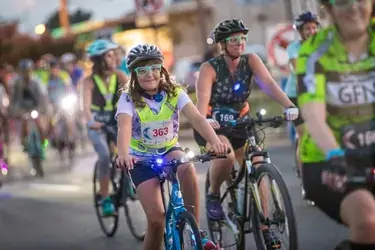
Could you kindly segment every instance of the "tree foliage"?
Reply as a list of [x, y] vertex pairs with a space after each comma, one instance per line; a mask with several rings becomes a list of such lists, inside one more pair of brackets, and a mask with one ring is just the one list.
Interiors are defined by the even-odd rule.
[[[74, 12], [69, 14], [69, 20], [70, 24], [74, 24], [89, 20], [91, 19], [92, 15], [93, 14], [89, 11], [84, 10], [80, 9], [78, 9]], [[56, 10], [48, 17], [45, 23], [47, 29], [52, 30], [56, 28], [60, 27], [59, 17], [59, 13], [58, 10]]]

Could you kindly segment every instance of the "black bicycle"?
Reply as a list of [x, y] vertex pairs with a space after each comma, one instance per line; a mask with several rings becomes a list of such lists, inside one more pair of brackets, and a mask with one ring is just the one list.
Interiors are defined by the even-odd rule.
[[[111, 198], [115, 208], [116, 213], [112, 216], [103, 216], [101, 206], [101, 197], [99, 193], [99, 188], [98, 179], [99, 169], [98, 160], [95, 164], [93, 179], [93, 184], [94, 202], [96, 214], [103, 232], [107, 237], [111, 237], [115, 235], [118, 227], [119, 217], [119, 211], [121, 207], [124, 207], [126, 221], [131, 233], [137, 240], [142, 241], [144, 240], [146, 225], [147, 227], [145, 216], [143, 217], [131, 215], [131, 207], [136, 205], [136, 210], [142, 209], [135, 192], [135, 188], [129, 176], [129, 173], [116, 168], [116, 163], [115, 161], [117, 148], [114, 146], [116, 142], [116, 133], [115, 128], [106, 126], [101, 129], [107, 134], [107, 142], [111, 149], [111, 156], [112, 162], [109, 167], [110, 167], [111, 186], [112, 188]], [[138, 221], [135, 223], [134, 219]], [[137, 228], [139, 225], [141, 229]]]
[[[279, 244], [278, 248], [294, 250], [298, 249], [298, 241], [296, 223], [292, 202], [286, 185], [280, 172], [272, 163], [268, 152], [260, 148], [264, 141], [259, 141], [259, 131], [263, 131], [262, 129], [255, 131], [256, 126], [268, 125], [266, 126], [276, 128], [283, 124], [284, 118], [280, 116], [265, 118], [258, 111], [256, 119], [248, 117], [220, 125], [224, 129], [239, 128], [243, 128], [248, 138], [245, 147], [245, 153], [243, 165], [237, 170], [233, 168], [230, 176], [226, 182], [227, 187], [221, 192], [221, 201], [225, 214], [224, 220], [218, 221], [212, 221], [207, 217], [210, 236], [219, 247], [226, 249], [233, 249], [242, 250], [246, 249], [246, 241], [245, 236], [250, 233], [253, 233], [256, 245], [258, 250], [268, 250], [267, 246], [262, 233], [262, 229], [267, 228], [284, 233], [288, 233], [289, 247], [283, 244]], [[271, 206], [262, 204], [265, 197], [259, 193], [263, 190], [259, 187], [266, 181], [265, 176], [268, 176], [271, 195], [267, 198], [268, 202], [272, 198], [274, 205], [273, 213], [269, 207]], [[206, 180], [206, 194], [210, 186], [208, 169]], [[225, 239], [225, 231], [228, 231], [232, 239], [229, 240]], [[262, 157], [263, 160], [259, 161], [254, 157]], [[224, 183], [221, 188], [225, 187]]]

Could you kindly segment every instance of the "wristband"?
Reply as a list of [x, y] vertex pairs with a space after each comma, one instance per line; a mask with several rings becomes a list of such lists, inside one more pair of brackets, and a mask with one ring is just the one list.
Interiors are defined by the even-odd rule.
[[340, 148], [336, 148], [338, 149], [333, 149], [327, 152], [326, 157], [326, 159], [327, 161], [333, 159], [331, 158], [339, 157], [343, 157], [345, 155], [345, 151]]
[[87, 121], [87, 126], [90, 127], [95, 123], [95, 120], [91, 119], [93, 120], [90, 120], [88, 123]]
[[294, 108], [298, 108], [294, 105], [292, 105], [286, 108], [285, 109], [285, 110]]

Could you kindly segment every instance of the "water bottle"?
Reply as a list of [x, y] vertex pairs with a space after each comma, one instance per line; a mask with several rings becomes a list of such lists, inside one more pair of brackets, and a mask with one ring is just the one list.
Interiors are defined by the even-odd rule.
[[244, 178], [239, 184], [237, 192], [237, 207], [240, 214], [241, 215], [243, 215], [243, 210], [245, 194], [245, 183]]

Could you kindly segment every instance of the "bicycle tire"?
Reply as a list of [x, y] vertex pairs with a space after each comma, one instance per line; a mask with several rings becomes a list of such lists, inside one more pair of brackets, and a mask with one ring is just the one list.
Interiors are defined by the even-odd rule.
[[38, 176], [42, 178], [44, 178], [44, 169], [43, 169], [41, 156], [42, 154], [42, 150], [41, 146], [39, 133], [35, 131], [31, 131], [31, 132], [28, 138], [29, 142], [28, 143], [28, 148], [29, 154], [32, 164], [33, 169], [36, 171], [36, 176]]
[[[219, 245], [221, 244], [216, 238], [214, 232], [218, 232], [216, 231], [214, 231], [213, 228], [212, 224], [215, 223], [219, 223], [221, 222], [217, 222], [211, 221], [206, 212], [206, 218], [208, 226], [208, 231], [210, 239], [214, 241], [215, 245]], [[244, 247], [240, 247], [242, 246], [237, 244], [241, 242], [242, 242], [243, 237], [245, 237], [245, 235], [242, 228], [237, 228], [240, 230], [240, 234], [239, 236], [241, 239], [235, 244], [237, 250], [244, 250]], [[207, 194], [210, 186], [210, 181], [209, 179], [210, 167], [207, 171], [206, 175], [205, 184], [205, 194]], [[229, 194], [230, 198], [233, 203], [237, 202], [236, 196], [234, 196], [232, 192], [229, 192]], [[240, 225], [239, 225], [240, 227], [242, 226]]]
[[[298, 236], [297, 231], [296, 220], [291, 198], [288, 190], [284, 180], [281, 174], [277, 168], [273, 164], [265, 163], [259, 165], [256, 170], [256, 180], [259, 187], [261, 178], [264, 174], [268, 174], [276, 183], [280, 192], [283, 204], [284, 204], [284, 210], [287, 220], [289, 235], [289, 250], [298, 250]], [[260, 227], [259, 213], [254, 200], [252, 200], [252, 225], [254, 237], [258, 250], [266, 250], [262, 235], [260, 230], [256, 230]], [[254, 197], [251, 198], [254, 199]]]
[[130, 196], [128, 188], [132, 188], [129, 184], [129, 179], [124, 172], [122, 172], [121, 183], [126, 186], [119, 187], [121, 188], [125, 191], [126, 199], [125, 197], [124, 208], [125, 216], [128, 227], [133, 237], [139, 241], [143, 241], [145, 237], [145, 231], [141, 232], [137, 232], [136, 228], [133, 223], [133, 218], [131, 215], [127, 201], [128, 200], [130, 200], [130, 202], [139, 202], [138, 199], [134, 198], [135, 197], [130, 198]]
[[187, 250], [189, 249], [184, 247], [183, 236], [183, 228], [184, 230], [186, 224], [190, 225], [191, 230], [195, 240], [195, 245], [190, 249], [194, 250], [204, 250], [201, 238], [201, 235], [196, 222], [192, 214], [187, 211], [182, 211], [178, 216], [177, 221], [179, 221], [178, 227], [177, 225], [181, 246], [181, 250]]
[[39, 176], [40, 178], [44, 178], [44, 172], [42, 164], [42, 161], [40, 157], [32, 157], [31, 160], [32, 161], [32, 165], [34, 169], [36, 172], [36, 176]]
[[[101, 197], [98, 193], [98, 189], [96, 180], [98, 179], [99, 165], [98, 166], [99, 162], [98, 160], [95, 164], [93, 178], [93, 190], [94, 206], [96, 214], [97, 217], [102, 231], [107, 237], [113, 237], [115, 234], [118, 228], [119, 217], [118, 212], [118, 206], [114, 203], [116, 211], [115, 215], [112, 216], [114, 220], [112, 225], [113, 225], [110, 229], [106, 228], [106, 225], [104, 224], [103, 217], [101, 214], [100, 207], [101, 206], [100, 201]], [[111, 174], [111, 183], [113, 186], [113, 174]], [[115, 187], [113, 187], [114, 189], [115, 191]]]

